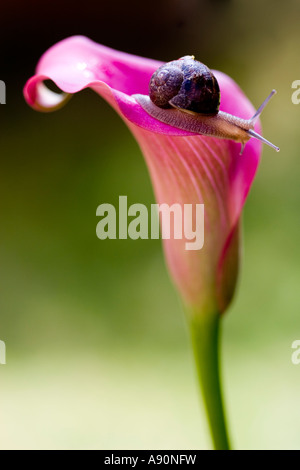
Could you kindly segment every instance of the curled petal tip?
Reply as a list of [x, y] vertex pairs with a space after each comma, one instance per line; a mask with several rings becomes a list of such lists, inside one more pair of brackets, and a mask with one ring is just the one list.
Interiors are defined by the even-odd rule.
[[37, 84], [34, 76], [33, 78], [28, 81], [24, 89], [24, 96], [28, 103], [35, 109], [42, 112], [50, 112], [55, 111], [63, 107], [70, 99], [72, 95], [67, 93], [57, 93], [52, 91], [45, 85], [43, 81], [38, 81]]

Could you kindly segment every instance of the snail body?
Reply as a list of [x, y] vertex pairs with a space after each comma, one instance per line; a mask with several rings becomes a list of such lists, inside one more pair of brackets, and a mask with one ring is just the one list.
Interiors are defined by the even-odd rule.
[[[187, 112], [177, 109], [162, 109], [155, 105], [147, 95], [134, 95], [135, 98], [145, 111], [150, 115], [160, 121], [180, 129], [196, 133], [213, 137], [229, 139], [239, 142], [246, 142], [251, 137], [247, 132], [249, 129], [249, 121], [240, 118], [236, 118], [230, 114], [220, 111], [214, 115], [208, 114], [199, 114]], [[253, 123], [251, 127], [253, 129], [254, 125]]]
[[247, 120], [219, 111], [220, 99], [220, 89], [216, 78], [212, 72], [207, 66], [195, 60], [194, 56], [186, 56], [178, 60], [170, 62], [160, 67], [151, 78], [149, 86], [149, 95], [133, 95], [136, 100], [149, 115], [162, 122], [177, 128], [198, 134], [225, 139], [233, 140], [242, 144], [242, 151], [246, 142], [253, 137], [265, 143], [279, 152], [279, 148], [268, 141], [254, 131], [254, 126], [262, 111], [270, 99], [277, 91], [273, 90], [251, 119]]

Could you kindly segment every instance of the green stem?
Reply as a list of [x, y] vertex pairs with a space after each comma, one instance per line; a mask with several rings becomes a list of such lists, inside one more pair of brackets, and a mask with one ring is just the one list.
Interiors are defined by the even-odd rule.
[[190, 326], [192, 342], [196, 361], [199, 380], [206, 411], [208, 421], [214, 446], [216, 450], [229, 450], [230, 448], [222, 397], [219, 361], [219, 344], [220, 322], [220, 316], [218, 313], [211, 315], [201, 315], [194, 316], [190, 321]]

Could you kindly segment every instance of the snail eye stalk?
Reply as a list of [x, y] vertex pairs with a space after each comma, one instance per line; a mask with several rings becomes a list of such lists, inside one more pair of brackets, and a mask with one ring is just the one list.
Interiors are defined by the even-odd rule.
[[272, 91], [257, 110], [256, 112], [251, 119], [254, 125], [255, 124], [257, 120], [271, 99], [277, 92], [274, 88]]
[[[271, 99], [277, 92], [274, 88], [271, 93], [269, 95], [264, 101], [250, 120], [250, 123], [251, 121], [253, 127], [268, 103]], [[255, 138], [263, 143], [267, 144], [269, 146], [274, 149], [278, 152], [280, 151], [280, 148], [269, 141], [253, 130], [255, 129], [250, 129], [249, 128], [248, 133], [251, 137]]]

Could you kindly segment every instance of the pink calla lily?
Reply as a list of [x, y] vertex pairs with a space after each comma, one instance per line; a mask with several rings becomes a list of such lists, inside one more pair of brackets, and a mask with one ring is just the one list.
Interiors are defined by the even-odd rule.
[[[164, 239], [164, 249], [169, 269], [186, 307], [201, 387], [213, 441], [216, 449], [230, 449], [223, 404], [219, 368], [219, 334], [220, 314], [225, 311], [234, 294], [238, 271], [240, 244], [239, 238], [241, 213], [259, 163], [262, 142], [251, 138], [246, 144], [243, 155], [240, 155], [241, 143], [197, 134], [161, 122], [148, 114], [140, 105], [135, 95], [148, 95], [148, 87], [151, 76], [162, 63], [120, 52], [97, 44], [86, 38], [78, 36], [67, 39], [55, 45], [45, 53], [38, 64], [36, 74], [27, 83], [24, 90], [26, 100], [34, 108], [41, 111], [51, 111], [60, 107], [71, 95], [89, 87], [105, 98], [124, 120], [140, 145], [149, 169], [158, 204], [205, 204], [205, 239], [203, 249], [192, 251], [186, 249], [186, 239]], [[254, 113], [254, 108], [235, 82], [225, 74], [214, 70], [221, 92], [220, 110], [245, 119], [250, 119]], [[46, 88], [44, 80], [51, 80], [65, 93], [56, 94]], [[258, 120], [255, 125], [255, 131], [261, 132]], [[272, 95], [273, 91], [260, 110]]]
[[[119, 52], [95, 43], [85, 37], [77, 36], [62, 41], [51, 48], [43, 55], [37, 67], [36, 74], [27, 83], [24, 90], [26, 100], [36, 110], [51, 111], [61, 106], [70, 95], [89, 87], [106, 99], [125, 121], [139, 143], [148, 165], [158, 203], [205, 204], [205, 246], [200, 251], [186, 251], [185, 240], [163, 240], [167, 262], [172, 276], [187, 306], [197, 312], [213, 311], [224, 312], [232, 297], [237, 277], [239, 254], [239, 222], [244, 203], [254, 178], [260, 157], [261, 143], [253, 138], [247, 143], [243, 155], [240, 155], [240, 143], [199, 135], [172, 127], [153, 118], [141, 107], [132, 95], [147, 94], [150, 77], [162, 63], [156, 61]], [[254, 114], [254, 108], [235, 82], [225, 74], [214, 70], [221, 92], [221, 110], [246, 119]], [[64, 93], [60, 95], [48, 90], [42, 82], [51, 79]], [[255, 130], [260, 131], [259, 122]]]

